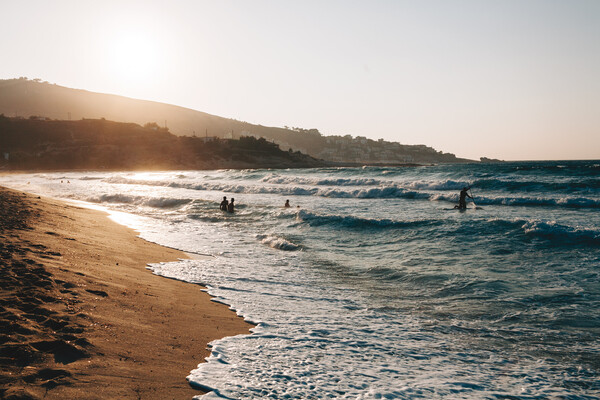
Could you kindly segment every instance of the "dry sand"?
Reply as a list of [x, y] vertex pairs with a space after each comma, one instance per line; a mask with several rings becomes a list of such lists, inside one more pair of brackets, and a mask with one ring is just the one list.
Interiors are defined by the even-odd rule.
[[146, 263], [175, 260], [187, 257], [184, 253], [147, 242], [137, 237], [134, 231], [110, 221], [103, 212], [80, 208], [61, 202], [0, 188], [0, 388], [0, 398], [13, 399], [43, 398], [53, 399], [188, 399], [203, 392], [191, 388], [185, 378], [209, 353], [207, 343], [217, 338], [248, 333], [250, 326], [224, 305], [213, 302], [200, 286], [156, 276], [146, 269]]

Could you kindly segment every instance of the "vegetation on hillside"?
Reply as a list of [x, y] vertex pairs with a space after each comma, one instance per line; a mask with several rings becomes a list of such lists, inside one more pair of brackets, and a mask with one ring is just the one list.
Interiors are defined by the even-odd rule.
[[132, 123], [115, 122], [102, 119], [88, 119], [76, 121], [49, 120], [32, 116], [28, 119], [10, 118], [0, 115], [0, 151], [2, 167], [13, 170], [106, 169], [118, 170], [141, 169], [150, 170], [241, 168], [286, 168], [323, 166], [323, 162], [298, 152], [282, 151], [279, 146], [264, 139], [245, 137], [235, 140], [201, 137], [176, 136], [152, 122], [142, 126]]

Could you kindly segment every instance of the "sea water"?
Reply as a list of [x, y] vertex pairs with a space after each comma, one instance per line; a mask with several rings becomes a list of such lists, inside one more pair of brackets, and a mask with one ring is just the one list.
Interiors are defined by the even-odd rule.
[[[236, 170], [135, 173], [103, 172], [57, 173], [3, 176], [1, 184], [49, 196], [85, 201], [128, 214], [120, 220], [138, 230], [144, 239], [208, 257], [151, 265], [153, 273], [205, 285], [215, 300], [229, 305], [254, 326], [252, 333], [213, 341], [211, 356], [188, 375], [191, 384], [213, 391], [206, 398], [249, 399], [600, 399], [600, 161], [591, 161], [443, 165], [404, 168], [378, 167], [283, 170]], [[472, 186], [467, 211], [454, 210], [461, 188]], [[222, 196], [235, 197], [236, 212], [232, 214], [218, 210]], [[282, 207], [288, 198], [291, 208]]]

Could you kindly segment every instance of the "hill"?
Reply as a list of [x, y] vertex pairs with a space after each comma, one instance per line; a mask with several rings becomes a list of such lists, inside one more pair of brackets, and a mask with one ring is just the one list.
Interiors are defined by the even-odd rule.
[[28, 119], [0, 116], [0, 168], [14, 170], [65, 170], [78, 169], [149, 170], [215, 169], [224, 168], [303, 168], [324, 166], [325, 163], [299, 152], [283, 151], [275, 144], [262, 139], [243, 137], [237, 140], [176, 136], [152, 122], [143, 126], [137, 124], [108, 121], [104, 119], [88, 119], [73, 121], [48, 120], [32, 117]]
[[327, 161], [376, 164], [451, 162], [461, 162], [469, 160], [458, 159], [452, 154], [441, 152], [424, 145], [408, 145], [380, 140], [376, 141], [362, 137], [342, 136], [323, 136], [317, 129], [286, 128], [268, 127], [221, 117], [182, 107], [167, 104], [81, 90], [68, 88], [45, 82], [20, 78], [8, 80], [0, 80], [0, 114], [12, 117], [42, 116], [47, 118], [72, 120], [105, 118], [109, 120], [142, 124], [153, 122], [161, 126], [167, 126], [173, 134], [181, 136], [211, 136], [221, 138], [237, 138], [244, 136], [263, 137], [278, 144], [284, 150], [293, 149]]

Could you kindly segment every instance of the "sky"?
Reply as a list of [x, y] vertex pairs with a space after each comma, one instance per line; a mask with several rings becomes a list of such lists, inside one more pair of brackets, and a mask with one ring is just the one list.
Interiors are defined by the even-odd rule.
[[173, 104], [265, 126], [315, 128], [325, 135], [350, 135], [429, 146], [467, 158], [487, 157], [508, 160], [600, 159], [600, 1], [596, 0], [317, 0], [286, 1], [280, 0], [62, 1], [0, 0], [3, 21], [0, 25], [0, 79], [36, 78], [63, 86]]

